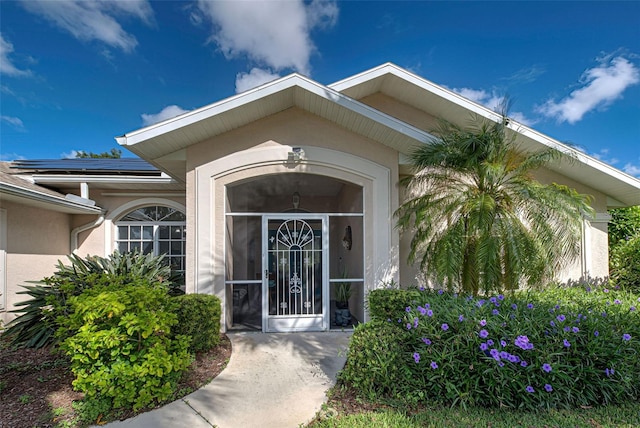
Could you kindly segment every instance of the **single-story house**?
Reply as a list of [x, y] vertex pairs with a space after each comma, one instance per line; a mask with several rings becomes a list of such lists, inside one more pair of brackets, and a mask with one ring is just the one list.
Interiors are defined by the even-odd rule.
[[[399, 67], [388, 63], [327, 86], [295, 73], [243, 93], [116, 138], [117, 142], [140, 159], [26, 160], [0, 164], [0, 311], [5, 322], [14, 315], [7, 313], [24, 296], [16, 295], [20, 284], [52, 274], [57, 261], [72, 253], [102, 255], [139, 248], [147, 252], [167, 254], [173, 268], [184, 273], [186, 293], [214, 293], [223, 301], [222, 330], [248, 326], [265, 331], [299, 331], [335, 329], [334, 310], [337, 286], [351, 284], [350, 308], [355, 321], [367, 321], [366, 291], [394, 281], [407, 286], [421, 280], [417, 268], [406, 263], [410, 238], [395, 229], [394, 213], [401, 201], [399, 178], [408, 173], [408, 153], [431, 138], [429, 132], [440, 118], [465, 126], [471, 116], [499, 120], [500, 115]], [[586, 154], [574, 151], [576, 162], [554, 164], [536, 175], [541, 182], [560, 182], [592, 196], [595, 217], [584, 219], [581, 255], [558, 279], [565, 280], [585, 276], [600, 277], [608, 275], [607, 209], [640, 204], [640, 181]], [[571, 152], [572, 148], [512, 120], [509, 126], [523, 150], [536, 150], [550, 146]]]

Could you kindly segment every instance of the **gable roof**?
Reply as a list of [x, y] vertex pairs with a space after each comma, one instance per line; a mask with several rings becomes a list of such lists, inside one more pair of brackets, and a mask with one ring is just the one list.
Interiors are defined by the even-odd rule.
[[[327, 86], [320, 84], [298, 74], [289, 75], [251, 90], [116, 138], [118, 143], [181, 182], [186, 181], [186, 148], [192, 145], [293, 107], [300, 108], [360, 135], [391, 147], [406, 155], [419, 144], [423, 144], [434, 138], [430, 133], [359, 101], [368, 96], [380, 92], [437, 118], [442, 118], [462, 126], [466, 126], [471, 114], [494, 121], [501, 120], [500, 115], [447, 89], [431, 82], [390, 63], [388, 63]], [[551, 165], [550, 169], [607, 195], [609, 207], [640, 205], [640, 180], [515, 121], [510, 121], [509, 127], [516, 136], [516, 142], [526, 151], [552, 147], [571, 154], [578, 162], [559, 162]]]
[[[501, 115], [456, 93], [414, 74], [391, 63], [387, 63], [328, 86], [355, 99], [361, 99], [378, 92], [400, 100], [437, 118], [444, 118], [448, 121], [465, 128], [468, 123], [470, 113], [494, 121], [501, 121]], [[508, 127], [516, 134], [516, 143], [525, 150], [534, 151], [550, 147], [569, 154], [578, 161], [573, 163], [561, 162], [548, 165], [550, 169], [599, 191], [608, 196], [609, 207], [640, 205], [640, 180], [625, 173], [605, 163], [514, 120], [510, 120]]]
[[169, 174], [178, 180], [184, 181], [186, 171], [184, 151], [188, 146], [232, 130], [293, 107], [300, 108], [356, 133], [404, 152], [431, 137], [428, 133], [298, 74], [292, 74], [235, 96], [116, 138], [117, 142]]

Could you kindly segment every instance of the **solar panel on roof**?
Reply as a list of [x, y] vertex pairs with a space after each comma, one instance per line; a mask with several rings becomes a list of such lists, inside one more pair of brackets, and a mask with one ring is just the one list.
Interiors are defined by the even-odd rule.
[[160, 171], [152, 165], [142, 159], [132, 158], [109, 159], [109, 158], [81, 158], [77, 159], [49, 159], [19, 160], [13, 161], [11, 167], [18, 169], [24, 169], [35, 170], [41, 172], [45, 171], [54, 172], [73, 172], [96, 173], [102, 172], [119, 173], [135, 173], [142, 174], [159, 173]]

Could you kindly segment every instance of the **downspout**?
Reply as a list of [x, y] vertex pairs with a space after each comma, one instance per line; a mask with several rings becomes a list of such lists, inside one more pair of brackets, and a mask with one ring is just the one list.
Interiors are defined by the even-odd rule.
[[105, 212], [102, 212], [96, 220], [92, 222], [82, 225], [72, 229], [70, 236], [70, 245], [71, 253], [75, 254], [78, 249], [78, 238], [80, 233], [97, 227], [103, 223], [105, 219]]

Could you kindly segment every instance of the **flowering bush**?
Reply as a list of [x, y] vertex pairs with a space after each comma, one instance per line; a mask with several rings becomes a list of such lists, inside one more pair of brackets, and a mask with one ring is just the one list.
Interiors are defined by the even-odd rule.
[[[506, 406], [525, 409], [588, 406], [621, 402], [640, 398], [640, 325], [636, 308], [640, 305], [640, 297], [629, 292], [592, 286], [561, 287], [553, 286], [544, 290], [478, 298], [466, 297], [440, 291], [398, 292], [412, 298], [399, 310], [382, 322], [380, 314], [370, 313], [375, 322], [356, 328], [352, 341], [360, 346], [351, 349], [341, 379], [362, 391], [362, 380], [368, 382], [365, 389], [367, 396], [401, 398], [411, 402], [438, 401], [449, 405]], [[390, 360], [400, 364], [388, 379], [376, 375]], [[386, 349], [384, 356], [367, 348], [367, 341], [361, 338], [363, 331], [377, 349]]]

